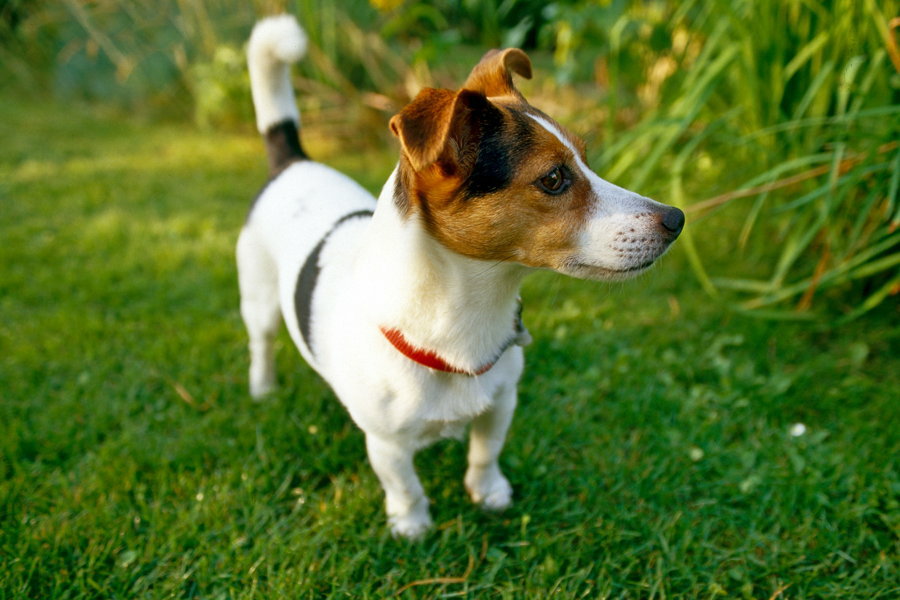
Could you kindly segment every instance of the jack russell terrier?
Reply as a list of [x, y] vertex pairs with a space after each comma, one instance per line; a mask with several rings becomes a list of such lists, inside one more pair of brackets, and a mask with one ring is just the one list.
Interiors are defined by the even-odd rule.
[[420, 538], [431, 525], [427, 498], [413, 467], [413, 453], [442, 437], [455, 436], [471, 426], [465, 486], [475, 504], [497, 511], [511, 504], [512, 489], [497, 463], [516, 404], [516, 386], [523, 369], [523, 350], [529, 338], [519, 319], [519, 288], [524, 276], [535, 269], [551, 269], [570, 276], [596, 280], [622, 280], [646, 271], [667, 249], [685, 225], [683, 212], [608, 183], [587, 167], [584, 142], [527, 102], [513, 84], [512, 74], [531, 78], [531, 60], [520, 49], [491, 50], [477, 64], [460, 90], [425, 89], [389, 123], [401, 146], [400, 160], [377, 199], [348, 177], [308, 158], [299, 140], [299, 120], [288, 68], [305, 53], [306, 36], [292, 16], [284, 15], [260, 20], [249, 40], [248, 59], [256, 121], [267, 147], [271, 178], [255, 201], [237, 244], [241, 313], [249, 335], [251, 395], [259, 398], [275, 387], [273, 342], [282, 317], [303, 358], [327, 381], [365, 435], [368, 458], [384, 489], [389, 525], [394, 536]]

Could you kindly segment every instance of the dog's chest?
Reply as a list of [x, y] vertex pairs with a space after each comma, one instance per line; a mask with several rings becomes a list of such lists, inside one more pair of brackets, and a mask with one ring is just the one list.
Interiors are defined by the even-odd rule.
[[[422, 398], [408, 422], [419, 447], [423, 447], [441, 439], [450, 438], [461, 439], [472, 420], [492, 408], [495, 402], [496, 390], [484, 390], [475, 382], [468, 382], [470, 386], [449, 386], [439, 392], [432, 387], [430, 395]], [[464, 392], [458, 387], [470, 387]]]
[[401, 405], [416, 397], [413, 405], [402, 407], [401, 412], [406, 412], [406, 421], [417, 434], [424, 446], [440, 438], [457, 438], [463, 435], [465, 429], [472, 420], [491, 410], [504, 394], [514, 391], [517, 379], [515, 369], [517, 357], [513, 356], [501, 361], [489, 372], [477, 378], [446, 374], [432, 374], [427, 384], [420, 386], [418, 394], [398, 394], [393, 400]]
[[399, 355], [386, 362], [372, 361], [366, 364], [373, 370], [351, 371], [349, 364], [360, 365], [358, 361], [327, 362], [336, 370], [324, 374], [359, 427], [367, 431], [375, 431], [387, 437], [400, 436], [410, 440], [416, 447], [423, 447], [441, 438], [459, 437], [472, 420], [491, 410], [504, 395], [514, 392], [522, 360], [520, 348], [510, 349], [489, 372], [477, 377], [426, 371], [422, 369], [411, 369], [401, 361], [409, 360]]

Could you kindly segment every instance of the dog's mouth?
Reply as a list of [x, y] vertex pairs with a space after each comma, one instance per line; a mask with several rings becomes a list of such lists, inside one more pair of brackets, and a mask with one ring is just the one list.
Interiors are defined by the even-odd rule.
[[561, 271], [568, 275], [583, 279], [617, 281], [633, 278], [641, 274], [647, 270], [655, 263], [656, 259], [652, 259], [633, 266], [618, 268], [613, 268], [592, 264], [575, 260], [567, 261]]

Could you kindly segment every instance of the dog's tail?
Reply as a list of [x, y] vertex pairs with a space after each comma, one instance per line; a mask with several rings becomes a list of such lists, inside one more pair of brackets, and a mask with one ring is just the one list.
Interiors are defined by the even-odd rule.
[[292, 15], [280, 15], [263, 19], [256, 24], [249, 39], [248, 50], [248, 62], [252, 95], [258, 129], [265, 138], [271, 174], [275, 175], [293, 162], [308, 158], [301, 145], [299, 137], [300, 116], [296, 104], [290, 77], [290, 65], [304, 56], [307, 44], [306, 34]]

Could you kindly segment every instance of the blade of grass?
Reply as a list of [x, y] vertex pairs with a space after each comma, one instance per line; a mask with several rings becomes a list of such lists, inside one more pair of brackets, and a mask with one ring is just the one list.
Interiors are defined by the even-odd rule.
[[877, 187], [873, 187], [868, 194], [860, 207], [859, 212], [847, 237], [845, 254], [838, 259], [844, 260], [853, 252], [858, 249], [867, 245], [871, 240], [872, 233], [877, 230], [882, 224], [875, 211], [875, 203], [880, 199], [880, 191]]
[[731, 290], [761, 294], [765, 294], [770, 293], [773, 289], [773, 283], [769, 280], [756, 280], [744, 279], [722, 278], [713, 278], [712, 281], [717, 287]]
[[[764, 193], [793, 185], [821, 175], [828, 172], [831, 166], [825, 165], [788, 177], [752, 187], [745, 187], [701, 201], [686, 207], [687, 213], [694, 213], [707, 211], [737, 199], [755, 196], [759, 194]], [[744, 185], [752, 185], [751, 181]], [[782, 169], [777, 167], [773, 171]], [[753, 181], [761, 179], [757, 177]]]
[[[887, 213], [890, 215], [893, 211], [893, 206], [898, 200], [898, 191], [900, 191], [900, 149], [895, 154], [891, 169], [891, 178], [888, 186], [887, 201]], [[891, 221], [890, 228], [896, 228], [900, 223], [900, 205], [898, 205], [896, 213], [894, 213]]]
[[[876, 244], [836, 267], [822, 276], [821, 285], [838, 285], [850, 279], [847, 273], [883, 252], [888, 250], [900, 243], [900, 234], [895, 234]], [[752, 309], [773, 304], [785, 300], [803, 292], [812, 282], [812, 278], [807, 278], [785, 287], [771, 294], [744, 302], [742, 306], [748, 309]]]
[[[697, 278], [705, 292], [713, 297], [718, 297], [718, 291], [708, 275], [701, 259], [694, 240], [691, 226], [686, 226], [680, 237], [680, 244], [687, 256], [690, 265]], [[673, 197], [677, 196], [673, 190]], [[680, 184], [676, 185], [680, 189]]]
[[854, 271], [850, 279], [856, 279], [865, 278], [889, 269], [900, 264], [900, 252], [898, 252], [864, 265]]
[[793, 114], [793, 121], [777, 126], [780, 127], [786, 127], [792, 123], [797, 122], [804, 116], [815, 98], [821, 93], [830, 93], [826, 85], [833, 74], [834, 63], [829, 61], [821, 68], [805, 92], [803, 97], [797, 106]]
[[[738, 109], [734, 109], [713, 123], [702, 132], [689, 141], [677, 156], [673, 166], [670, 188], [671, 202], [680, 208], [684, 206], [683, 175], [688, 158], [693, 156], [698, 146], [722, 127]], [[715, 298], [718, 293], [705, 268], [696, 246], [690, 225], [683, 232], [681, 245], [686, 253], [690, 266], [705, 292]]]
[[900, 17], [893, 16], [890, 20], [879, 10], [878, 6], [874, 0], [865, 0], [865, 9], [869, 14], [875, 27], [882, 39], [884, 44], [887, 49], [896, 72], [900, 73], [900, 50], [894, 37], [893, 29], [900, 27]]
[[783, 283], [788, 271], [813, 241], [827, 220], [827, 216], [821, 214], [807, 227], [802, 229], [798, 226], [792, 227], [792, 233], [783, 245], [783, 250], [773, 272], [771, 281], [774, 288], [780, 287]]
[[785, 310], [763, 309], [754, 308], [750, 309], [742, 306], [737, 306], [734, 311], [744, 316], [765, 320], [780, 321], [813, 321], [818, 318], [816, 314], [809, 312], [801, 312]]
[[[748, 197], [794, 185], [827, 173], [831, 170], [831, 164], [816, 167], [792, 176], [751, 187], [747, 187], [713, 197], [690, 205], [684, 208], [687, 213], [702, 213], [726, 204], [733, 200]], [[775, 172], [783, 171], [783, 164], [756, 178], [744, 185], [749, 186]], [[860, 155], [846, 158], [842, 166], [845, 170], [861, 159]], [[878, 150], [879, 153], [886, 152], [898, 147], [897, 141], [882, 145]], [[813, 155], [819, 160], [831, 156], [828, 154]], [[898, 167], [900, 167], [900, 159], [898, 159]], [[817, 161], [810, 160], [810, 164]], [[798, 163], [790, 163], [794, 166]]]
[[838, 321], [838, 324], [842, 325], [848, 322], [856, 319], [880, 305], [888, 296], [897, 295], [900, 291], [900, 273], [890, 280], [875, 292], [869, 295], [863, 303], [856, 309]]
[[800, 50], [790, 62], [784, 67], [783, 76], [785, 82], [791, 79], [795, 74], [805, 63], [810, 62], [814, 54], [830, 41], [831, 33], [828, 31], [821, 31], [817, 36], [804, 46]]
[[641, 167], [631, 182], [632, 187], [642, 188], [644, 183], [663, 156], [696, 119], [700, 111], [705, 105], [717, 84], [722, 73], [737, 54], [737, 50], [733, 48], [728, 48], [714, 61], [704, 76], [699, 82], [695, 92], [681, 99], [673, 107], [672, 111], [677, 114], [684, 113], [675, 126], [670, 127], [655, 143], [650, 155], [641, 161]]
[[646, 129], [642, 128], [642, 135], [623, 152], [617, 155], [616, 160], [607, 171], [608, 177], [614, 180], [622, 179], [636, 164], [641, 166], [628, 182], [630, 187], [641, 187], [664, 154], [669, 151], [676, 140], [692, 124], [710, 96], [725, 68], [736, 56], [737, 49], [726, 42], [727, 23], [719, 22], [681, 88], [681, 95], [673, 102], [664, 119], [653, 113], [645, 119]]

